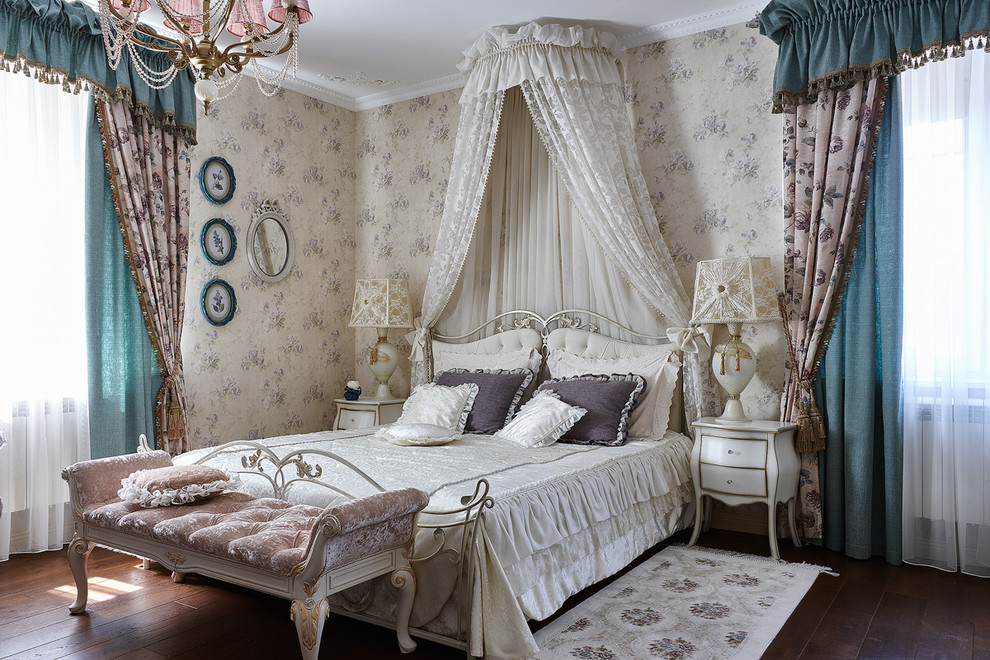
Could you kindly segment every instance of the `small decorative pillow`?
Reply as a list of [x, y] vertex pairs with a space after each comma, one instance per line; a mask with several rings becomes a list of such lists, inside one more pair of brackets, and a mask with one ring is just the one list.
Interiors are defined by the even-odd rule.
[[482, 434], [492, 434], [502, 428], [512, 419], [523, 393], [535, 376], [529, 369], [520, 368], [511, 370], [476, 370], [452, 369], [438, 374], [433, 381], [439, 385], [452, 386], [468, 383], [478, 384], [479, 394], [467, 420], [464, 432]]
[[563, 402], [555, 392], [548, 390], [538, 392], [520, 409], [518, 414], [501, 430], [494, 435], [495, 438], [508, 440], [527, 447], [546, 447], [555, 442], [586, 414], [586, 410]]
[[669, 427], [669, 419], [681, 361], [670, 346], [655, 346], [649, 353], [636, 357], [602, 358], [588, 357], [561, 350], [551, 350], [546, 362], [552, 378], [567, 378], [586, 374], [633, 373], [642, 376], [645, 381], [645, 388], [632, 412], [628, 427], [628, 437], [632, 439], [660, 439]]
[[625, 444], [627, 434], [627, 427], [631, 412], [645, 386], [644, 378], [636, 374], [613, 374], [609, 375], [586, 375], [572, 378], [548, 379], [541, 384], [536, 391], [551, 390], [556, 392], [565, 403], [584, 408], [589, 412], [559, 439], [566, 442], [612, 446]]
[[396, 423], [401, 424], [429, 424], [442, 427], [462, 433], [465, 427], [468, 416], [473, 406], [479, 390], [478, 385], [472, 383], [449, 387], [430, 383], [417, 386], [403, 405], [402, 413]]
[[122, 486], [117, 495], [129, 503], [135, 503], [145, 508], [187, 504], [211, 497], [236, 486], [240, 480], [239, 475], [205, 465], [176, 465], [160, 468], [141, 470], [133, 473], [121, 481]]
[[396, 445], [405, 446], [431, 446], [447, 444], [458, 439], [460, 434], [444, 427], [430, 424], [395, 424], [381, 428], [374, 436]]

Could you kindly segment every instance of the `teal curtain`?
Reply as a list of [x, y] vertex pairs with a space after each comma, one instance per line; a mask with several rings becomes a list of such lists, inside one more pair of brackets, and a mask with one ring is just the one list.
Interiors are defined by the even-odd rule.
[[774, 79], [774, 110], [779, 113], [783, 106], [813, 101], [822, 87], [846, 86], [854, 80], [893, 75], [916, 63], [958, 53], [961, 48], [986, 47], [990, 31], [990, 3], [985, 0], [771, 0], [759, 16], [760, 31], [780, 46]]
[[[73, 3], [62, 0], [0, 0], [0, 59], [7, 70], [19, 69], [26, 65], [31, 69], [39, 71], [44, 82], [62, 81], [64, 89], [85, 80], [95, 92], [103, 92], [115, 98], [122, 94], [128, 95], [134, 111], [152, 115], [167, 128], [194, 135], [196, 122], [196, 101], [193, 90], [194, 76], [188, 69], [181, 71], [172, 84], [160, 90], [149, 87], [139, 76], [126, 52], [116, 72], [108, 64], [99, 17], [94, 10], [80, 2]], [[165, 68], [169, 61], [163, 53], [149, 53], [146, 59], [156, 70]]]
[[858, 244], [841, 309], [820, 370], [818, 383], [820, 408], [828, 430], [826, 449], [818, 456], [823, 503], [824, 545], [862, 560], [878, 554], [894, 565], [901, 563], [902, 457], [903, 420], [901, 403], [902, 225], [903, 153], [899, 83], [895, 76], [890, 81]]
[[125, 254], [102, 147], [100, 129], [93, 102], [90, 108], [87, 130], [86, 161], [86, 229], [85, 233], [88, 378], [92, 459], [135, 452], [139, 434], [145, 434], [154, 443], [156, 395], [163, 382], [140, 307], [136, 289]]

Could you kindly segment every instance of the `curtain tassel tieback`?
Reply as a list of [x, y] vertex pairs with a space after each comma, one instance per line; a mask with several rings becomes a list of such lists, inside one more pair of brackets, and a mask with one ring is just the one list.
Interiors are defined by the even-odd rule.
[[165, 441], [179, 440], [185, 437], [186, 431], [183, 410], [179, 396], [177, 380], [173, 375], [167, 375], [159, 393], [159, 406], [164, 406], [163, 417], [166, 430]]
[[826, 432], [824, 421], [818, 409], [814, 398], [811, 381], [801, 381], [800, 385], [801, 391], [799, 395], [801, 399], [797, 421], [798, 426], [795, 449], [801, 453], [809, 453], [825, 450]]

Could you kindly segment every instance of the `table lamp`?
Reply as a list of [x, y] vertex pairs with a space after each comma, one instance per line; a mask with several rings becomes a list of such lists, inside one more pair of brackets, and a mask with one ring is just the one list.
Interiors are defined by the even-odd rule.
[[728, 394], [728, 399], [720, 419], [724, 421], [750, 421], [739, 398], [755, 373], [757, 364], [755, 351], [741, 340], [741, 324], [779, 321], [780, 317], [770, 259], [766, 257], [743, 257], [739, 258], [723, 258], [699, 262], [697, 266], [691, 325], [712, 324], [727, 324], [729, 342], [716, 346], [713, 351], [712, 366], [715, 378]]
[[389, 380], [396, 368], [399, 354], [395, 346], [387, 341], [388, 328], [413, 328], [408, 282], [401, 279], [359, 279], [356, 283], [355, 294], [349, 326], [354, 327], [373, 327], [378, 329], [378, 342], [369, 348], [369, 367], [379, 382], [373, 399], [389, 399], [393, 398], [388, 385]]

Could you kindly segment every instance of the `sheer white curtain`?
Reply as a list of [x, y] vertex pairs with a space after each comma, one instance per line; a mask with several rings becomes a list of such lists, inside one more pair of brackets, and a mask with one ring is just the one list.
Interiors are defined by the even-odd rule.
[[59, 549], [71, 537], [71, 523], [66, 511], [68, 491], [60, 476], [63, 467], [89, 457], [84, 300], [84, 148], [88, 95], [73, 95], [25, 76], [0, 73], [0, 181], [3, 187], [2, 237], [0, 244], [0, 429], [8, 442], [0, 451], [0, 496], [4, 503], [0, 524], [0, 561], [12, 553]]
[[903, 74], [905, 171], [904, 328], [904, 459], [903, 540], [905, 561], [990, 577], [990, 356], [990, 140], [990, 55], [976, 49], [965, 56], [935, 63]]
[[521, 308], [546, 316], [565, 308], [591, 309], [646, 334], [662, 334], [665, 328], [664, 319], [639, 296], [605, 257], [578, 214], [540, 138], [519, 87], [506, 90], [486, 188], [473, 239], [454, 298], [458, 305], [450, 306], [436, 326], [441, 334], [460, 334], [473, 329], [499, 313]]

